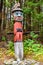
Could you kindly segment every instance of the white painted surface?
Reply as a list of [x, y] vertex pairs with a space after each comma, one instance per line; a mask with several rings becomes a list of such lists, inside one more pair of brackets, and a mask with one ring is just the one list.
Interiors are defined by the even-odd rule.
[[23, 42], [15, 42], [14, 44], [15, 54], [17, 58], [17, 61], [20, 60], [24, 59], [23, 58]]

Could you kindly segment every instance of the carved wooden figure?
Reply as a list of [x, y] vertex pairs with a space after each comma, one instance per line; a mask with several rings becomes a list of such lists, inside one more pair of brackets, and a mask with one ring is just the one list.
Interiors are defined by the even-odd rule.
[[[17, 61], [24, 59], [23, 58], [23, 23], [22, 25], [23, 17], [23, 13], [21, 8], [20, 10], [20, 4], [19, 3], [15, 3], [17, 4], [13, 7], [12, 11], [14, 19], [14, 45], [15, 53], [17, 57]], [[16, 5], [17, 5], [17, 6], [16, 7]]]

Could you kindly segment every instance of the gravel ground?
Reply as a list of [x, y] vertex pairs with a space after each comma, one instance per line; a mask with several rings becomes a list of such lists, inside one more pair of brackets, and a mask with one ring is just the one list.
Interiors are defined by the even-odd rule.
[[14, 61], [14, 59], [8, 59], [10, 60], [5, 60], [4, 63], [4, 65], [43, 65], [43, 62], [39, 62], [34, 60], [28, 59], [29, 60], [26, 59], [19, 62], [20, 61], [16, 62], [18, 61]]

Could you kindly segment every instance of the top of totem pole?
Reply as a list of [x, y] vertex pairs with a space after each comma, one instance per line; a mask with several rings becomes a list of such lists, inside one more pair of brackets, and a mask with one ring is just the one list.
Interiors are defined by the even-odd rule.
[[12, 13], [16, 12], [14, 11], [19, 11], [23, 12], [21, 8], [20, 7], [20, 3], [16, 3], [13, 7], [12, 9]]

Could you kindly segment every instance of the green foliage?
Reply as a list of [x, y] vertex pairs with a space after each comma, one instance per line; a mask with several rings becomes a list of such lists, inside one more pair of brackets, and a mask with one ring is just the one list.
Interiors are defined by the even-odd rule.
[[34, 52], [38, 52], [40, 49], [40, 44], [33, 44], [32, 47], [32, 51]]
[[[25, 1], [23, 9], [24, 15], [25, 20], [24, 18], [25, 22], [27, 19], [28, 21], [27, 16], [30, 16], [27, 14], [31, 14], [32, 22], [32, 26], [33, 26], [32, 30], [40, 30], [41, 35], [40, 35], [42, 38], [43, 34], [41, 33], [41, 29], [42, 29], [43, 31], [43, 28], [41, 28], [40, 27], [40, 26], [38, 25], [43, 24], [43, 13], [42, 15], [41, 10], [39, 12], [39, 7], [42, 9], [40, 6], [42, 6], [43, 4], [43, 0], [36, 1], [32, 0], [28, 1], [29, 0]], [[39, 29], [35, 29], [35, 24], [38, 28]], [[37, 22], [38, 22], [38, 23], [37, 24]], [[36, 36], [36, 35], [35, 34], [35, 36]]]
[[6, 41], [6, 37], [4, 36], [2, 36], [2, 41]]
[[14, 0], [10, 1], [12, 0], [5, 0], [4, 2], [6, 6], [6, 7], [10, 8], [12, 4], [13, 6], [15, 3], [14, 4]]
[[29, 39], [28, 39], [24, 41], [24, 54], [28, 54], [28, 52], [31, 52], [36, 54], [40, 54], [40, 51], [42, 55], [43, 53], [43, 46], [40, 44], [35, 43], [37, 44], [33, 43], [36, 41]]
[[29, 51], [31, 54], [32, 50], [32, 44], [35, 42], [33, 40], [29, 39], [28, 40], [24, 40], [24, 54], [28, 54]]
[[7, 46], [8, 48], [6, 54], [7, 56], [14, 57], [14, 43], [11, 41], [9, 41]]
[[9, 50], [14, 51], [14, 43], [11, 41], [9, 41], [8, 45], [8, 49], [11, 49]]
[[30, 35], [33, 39], [37, 39], [38, 38], [38, 34], [36, 34], [33, 32], [31, 32]]
[[31, 9], [31, 8], [24, 7], [23, 9], [23, 13], [26, 14], [30, 14], [32, 10]]
[[10, 30], [13, 30], [13, 25], [14, 23], [12, 19], [9, 26]]
[[19, 0], [15, 0], [18, 2], [19, 2]]
[[[26, 14], [27, 14], [31, 13], [32, 15], [32, 13], [35, 9], [36, 8], [39, 6], [40, 6], [40, 1], [36, 3], [32, 1], [27, 1], [26, 0], [25, 5], [23, 8], [23, 12]], [[36, 13], [35, 12], [35, 14], [36, 14]], [[33, 16], [34, 16], [34, 15], [33, 14]]]
[[42, 23], [43, 21], [43, 14], [41, 12], [40, 14], [36, 13], [37, 14], [32, 14], [32, 17], [40, 23]]
[[36, 7], [40, 5], [40, 3], [39, 2], [35, 3], [31, 1], [29, 3], [27, 0], [26, 4], [27, 6], [32, 7]]
[[9, 7], [11, 6], [11, 2], [10, 4], [9, 0], [6, 0], [6, 6]]
[[[24, 54], [28, 54], [28, 52], [31, 52], [35, 54], [40, 54], [41, 51], [41, 54], [43, 54], [43, 45], [41, 45], [42, 44], [37, 41], [36, 39], [38, 38], [38, 35], [32, 32], [30, 34], [31, 37], [32, 37], [32, 40], [31, 39], [24, 40]], [[30, 54], [31, 54], [31, 53]]]

